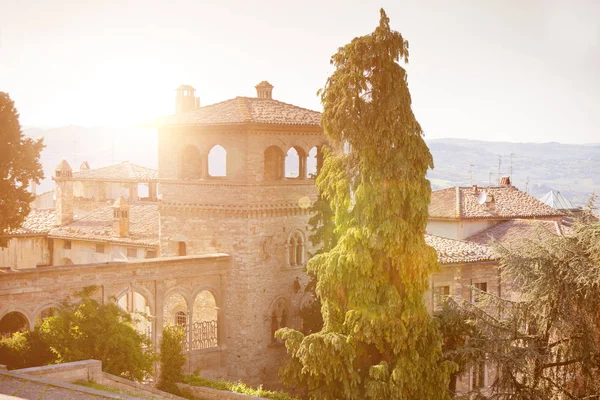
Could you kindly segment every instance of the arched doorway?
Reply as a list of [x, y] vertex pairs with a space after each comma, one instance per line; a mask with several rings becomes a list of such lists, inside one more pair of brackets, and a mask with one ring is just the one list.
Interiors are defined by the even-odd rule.
[[150, 304], [148, 300], [141, 293], [134, 291], [129, 291], [122, 295], [118, 300], [117, 304], [131, 315], [133, 319], [133, 324], [137, 331], [145, 335], [150, 339], [152, 339], [152, 326]]

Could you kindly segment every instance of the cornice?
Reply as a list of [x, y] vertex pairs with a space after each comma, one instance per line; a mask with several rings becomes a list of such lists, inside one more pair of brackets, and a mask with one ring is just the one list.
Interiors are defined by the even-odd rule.
[[242, 205], [238, 206], [232, 205], [218, 205], [200, 204], [167, 202], [162, 202], [159, 207], [159, 211], [162, 217], [164, 211], [168, 216], [169, 212], [174, 212], [188, 216], [213, 217], [255, 218], [275, 217], [284, 216], [299, 216], [311, 214], [310, 208], [303, 208], [294, 203], [288, 203], [269, 205], [262, 204], [254, 205]]

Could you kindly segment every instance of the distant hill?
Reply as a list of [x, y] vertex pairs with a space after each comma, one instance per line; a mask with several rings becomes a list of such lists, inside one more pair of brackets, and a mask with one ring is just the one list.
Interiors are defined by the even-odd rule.
[[[513, 167], [512, 180], [513, 184], [539, 198], [552, 189], [559, 191], [576, 205], [585, 204], [591, 192], [600, 193], [600, 143], [576, 145], [553, 143], [525, 143], [491, 142], [460, 139], [426, 140], [434, 157], [435, 169], [428, 174], [434, 189], [457, 185], [470, 185], [469, 171], [471, 163], [473, 183], [488, 185], [491, 177], [492, 184], [496, 184], [498, 177], [498, 155], [502, 158], [501, 175], [509, 175], [511, 154]], [[45, 137], [46, 147], [41, 156], [46, 178], [38, 189], [38, 193], [54, 188], [50, 178], [56, 166], [64, 157], [76, 171], [83, 161], [88, 161], [92, 169], [124, 161], [128, 161], [152, 168], [157, 168], [157, 131], [137, 128], [118, 128], [110, 127], [92, 128], [69, 126], [52, 129], [29, 128], [23, 132], [30, 137]]]

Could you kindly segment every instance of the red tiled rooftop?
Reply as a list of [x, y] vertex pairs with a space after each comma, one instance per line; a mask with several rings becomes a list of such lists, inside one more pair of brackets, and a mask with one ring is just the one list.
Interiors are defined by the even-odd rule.
[[119, 164], [94, 169], [84, 170], [73, 173], [73, 180], [86, 180], [109, 181], [115, 181], [146, 182], [158, 180], [158, 171], [153, 169], [141, 166], [126, 161]]
[[470, 263], [495, 260], [488, 246], [472, 242], [453, 239], [427, 234], [425, 237], [426, 243], [434, 248], [438, 255], [438, 261], [443, 264]]
[[68, 224], [51, 229], [49, 233], [50, 237], [64, 238], [74, 240], [106, 241], [110, 242], [130, 244], [147, 245], [154, 246], [158, 245], [159, 216], [158, 207], [158, 203], [140, 202], [129, 205], [129, 233], [128, 237], [119, 237], [113, 235], [113, 205], [107, 205], [89, 212], [80, 218]]
[[8, 235], [24, 235], [44, 234], [48, 233], [53, 226], [55, 221], [55, 211], [46, 209], [32, 209], [25, 219], [23, 224], [20, 228], [10, 231]]
[[271, 99], [244, 97], [236, 97], [236, 98], [210, 105], [191, 111], [162, 118], [158, 121], [160, 125], [231, 125], [251, 123], [260, 124], [320, 126], [321, 113]]
[[484, 245], [492, 245], [496, 243], [508, 248], [517, 248], [525, 243], [529, 240], [535, 240], [533, 241], [543, 240], [554, 235], [562, 235], [564, 227], [559, 221], [545, 220], [519, 219], [515, 219], [508, 221], [499, 223], [483, 231], [466, 239], [469, 241]]
[[[434, 219], [497, 219], [520, 218], [549, 217], [559, 217], [565, 214], [545, 204], [534, 197], [512, 186], [501, 186], [499, 187], [482, 187], [475, 190], [470, 187], [454, 187], [433, 191], [429, 208], [429, 218]], [[494, 202], [479, 204], [478, 197], [483, 191], [489, 200], [493, 198]]]

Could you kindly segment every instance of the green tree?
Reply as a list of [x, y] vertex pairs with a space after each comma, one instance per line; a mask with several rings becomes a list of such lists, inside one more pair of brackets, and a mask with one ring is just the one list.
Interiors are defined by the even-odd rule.
[[19, 121], [19, 115], [12, 101], [7, 93], [0, 92], [0, 247], [5, 247], [9, 241], [1, 234], [7, 234], [10, 230], [19, 228], [30, 211], [30, 202], [35, 198], [27, 189], [31, 180], [37, 183], [43, 178], [43, 171], [39, 159], [40, 153], [44, 146], [42, 139], [34, 140], [23, 135]]
[[160, 349], [160, 376], [157, 387], [158, 389], [179, 395], [181, 393], [175, 383], [182, 382], [184, 377], [183, 370], [185, 364], [186, 358], [183, 352], [182, 342], [185, 330], [178, 326], [173, 327], [167, 327], [163, 329], [163, 334]]
[[513, 299], [500, 298], [490, 293], [484, 294], [486, 300], [466, 307], [481, 334], [480, 352], [485, 354], [489, 365], [498, 366], [497, 376], [492, 385], [491, 398], [502, 400], [583, 399], [599, 398], [600, 388], [600, 222], [588, 223], [577, 223], [570, 232], [561, 236], [549, 236], [541, 240], [529, 240], [517, 248], [497, 248], [507, 282], [514, 282]]
[[18, 369], [45, 365], [53, 363], [56, 359], [56, 355], [52, 352], [40, 333], [39, 326], [37, 326], [34, 331], [16, 332], [10, 337], [0, 339], [0, 364], [4, 364], [10, 369]]
[[338, 242], [331, 250], [317, 255], [310, 260], [308, 269], [317, 275], [316, 292], [321, 301], [324, 326], [320, 332], [305, 336], [300, 332], [285, 328], [276, 334], [286, 340], [286, 348], [291, 357], [281, 372], [284, 382], [302, 389], [311, 399], [446, 399], [451, 364], [442, 360], [440, 335], [423, 301], [429, 275], [439, 268], [435, 251], [425, 243], [424, 233], [427, 221], [431, 187], [425, 176], [428, 169], [433, 167], [433, 159], [422, 137], [422, 131], [412, 112], [406, 72], [397, 62], [408, 59], [408, 44], [398, 32], [391, 30], [385, 12], [381, 10], [380, 24], [372, 34], [356, 38], [337, 52], [330, 61], [336, 68], [321, 93], [324, 108], [322, 123], [333, 150], [326, 158], [316, 183], [328, 199], [334, 212]]
[[112, 374], [139, 381], [152, 374], [155, 357], [151, 349], [151, 340], [134, 328], [132, 316], [122, 309], [113, 301], [101, 304], [91, 296], [96, 288], [90, 287], [81, 292], [78, 296], [80, 301], [75, 303], [65, 300], [55, 316], [49, 317], [44, 320], [40, 329], [44, 339], [56, 355], [58, 362], [70, 362], [91, 359], [101, 360], [104, 371]]

